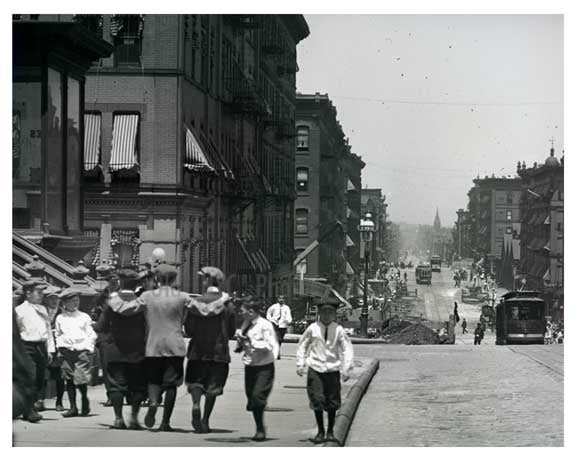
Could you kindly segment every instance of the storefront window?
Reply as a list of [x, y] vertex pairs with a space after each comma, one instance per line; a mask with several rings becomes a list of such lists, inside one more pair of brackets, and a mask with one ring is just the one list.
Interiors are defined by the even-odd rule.
[[67, 98], [67, 117], [68, 117], [67, 130], [67, 223], [69, 230], [80, 230], [81, 226], [81, 200], [80, 179], [82, 172], [82, 155], [80, 115], [81, 111], [80, 106], [80, 82], [72, 78], [68, 78]]
[[41, 88], [40, 77], [38, 74], [38, 81], [13, 82], [13, 143], [12, 147], [13, 155], [13, 168], [12, 172], [13, 186], [13, 228], [40, 228], [41, 219], [40, 214], [40, 190], [42, 181], [41, 172]]
[[44, 126], [46, 130], [45, 141], [46, 139], [46, 171], [47, 175], [46, 192], [46, 220], [50, 227], [50, 232], [59, 233], [64, 231], [63, 187], [63, 120], [62, 116], [63, 112], [62, 101], [62, 78], [61, 73], [53, 69], [48, 69], [47, 87], [46, 118]]

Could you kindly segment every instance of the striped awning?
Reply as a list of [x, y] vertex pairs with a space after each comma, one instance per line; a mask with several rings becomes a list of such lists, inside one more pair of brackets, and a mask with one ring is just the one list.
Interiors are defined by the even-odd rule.
[[94, 114], [86, 113], [84, 116], [85, 133], [84, 142], [84, 170], [89, 171], [100, 165], [100, 154], [101, 132], [101, 114]]
[[137, 138], [139, 119], [139, 114], [122, 114], [114, 116], [114, 121], [112, 139], [112, 149], [110, 163], [110, 171], [113, 172], [125, 169], [131, 169], [138, 166], [138, 159], [136, 142]]
[[184, 163], [184, 167], [191, 171], [204, 172], [214, 172], [214, 168], [210, 163], [191, 130], [186, 125], [186, 146]]

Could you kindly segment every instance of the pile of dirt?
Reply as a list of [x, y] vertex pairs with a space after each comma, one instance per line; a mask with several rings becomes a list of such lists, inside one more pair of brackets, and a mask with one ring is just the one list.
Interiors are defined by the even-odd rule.
[[390, 344], [420, 345], [431, 344], [439, 344], [440, 340], [439, 335], [432, 329], [421, 323], [414, 323], [395, 334], [390, 337]]
[[406, 328], [412, 325], [412, 323], [408, 321], [402, 320], [398, 320], [394, 321], [394, 320], [390, 322], [390, 325], [385, 328], [382, 332], [382, 336], [389, 336], [394, 335], [400, 332]]

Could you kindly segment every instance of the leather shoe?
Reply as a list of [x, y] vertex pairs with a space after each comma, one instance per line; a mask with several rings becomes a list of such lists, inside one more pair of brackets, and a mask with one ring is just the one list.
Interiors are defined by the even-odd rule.
[[27, 415], [26, 415], [24, 419], [29, 422], [33, 423], [37, 423], [43, 419], [43, 418], [39, 413], [34, 410], [33, 410]]
[[89, 401], [87, 399], [82, 401], [81, 416], [87, 416], [89, 415], [91, 410], [90, 407]]
[[75, 417], [79, 416], [79, 412], [78, 412], [77, 408], [72, 408], [70, 409], [62, 414], [62, 415], [64, 418]]
[[329, 432], [330, 433], [327, 433], [325, 441], [328, 442], [336, 443], [336, 444], [340, 445], [340, 443], [336, 437], [335, 438], [334, 434]]
[[309, 440], [315, 444], [318, 444], [323, 443], [326, 441], [324, 433], [319, 432], [314, 438], [310, 438]]
[[122, 430], [127, 429], [126, 425], [123, 419], [116, 419], [112, 427], [113, 429], [117, 429]]
[[257, 431], [255, 435], [252, 438], [252, 440], [257, 442], [261, 442], [266, 440], [266, 435], [264, 431]]

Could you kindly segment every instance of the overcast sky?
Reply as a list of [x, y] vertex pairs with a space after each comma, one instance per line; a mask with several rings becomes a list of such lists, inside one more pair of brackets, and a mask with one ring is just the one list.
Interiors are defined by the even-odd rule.
[[437, 206], [443, 226], [451, 226], [456, 218], [456, 210], [467, 206], [467, 192], [477, 174], [515, 175], [517, 161], [543, 162], [549, 153], [551, 137], [560, 157], [563, 146], [563, 17], [558, 15], [370, 15], [305, 15], [312, 33], [298, 46], [297, 90], [304, 93], [328, 93], [338, 110], [338, 117], [354, 151], [368, 164], [363, 171], [363, 186], [382, 189], [386, 193], [391, 220], [432, 225]]

